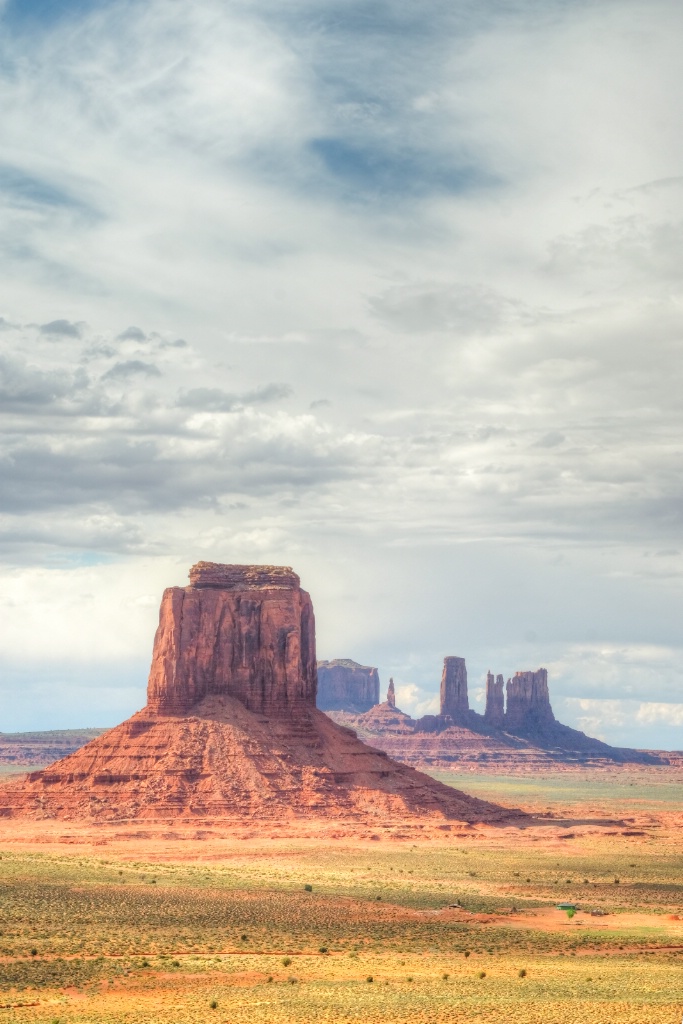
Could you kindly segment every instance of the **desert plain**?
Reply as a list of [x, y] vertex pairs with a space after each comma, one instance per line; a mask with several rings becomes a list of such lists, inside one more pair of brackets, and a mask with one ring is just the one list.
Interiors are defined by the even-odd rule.
[[[242, 1022], [483, 1022], [622, 1024], [679, 1022], [683, 1013], [683, 857], [680, 842], [683, 771], [673, 767], [621, 765], [588, 772], [577, 769], [537, 775], [437, 772], [440, 779], [470, 794], [529, 811], [529, 819], [520, 826], [379, 820], [374, 825], [292, 820], [233, 823], [205, 821], [124, 824], [0, 819], [2, 917], [0, 927], [0, 1001], [6, 1021], [192, 1024], [199, 1021]], [[557, 908], [559, 902], [575, 903], [573, 917]]]

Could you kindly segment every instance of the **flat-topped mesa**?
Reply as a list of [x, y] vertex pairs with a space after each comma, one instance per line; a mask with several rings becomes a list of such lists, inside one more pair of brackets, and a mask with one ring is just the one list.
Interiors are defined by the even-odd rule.
[[377, 668], [359, 664], [349, 659], [338, 659], [330, 661], [318, 661], [317, 666], [318, 681], [317, 706], [322, 711], [343, 711], [363, 713], [379, 703], [379, 677]]
[[444, 658], [444, 665], [442, 675], [440, 693], [440, 717], [449, 716], [457, 725], [468, 721], [469, 717], [468, 689], [466, 663], [464, 658], [449, 656]]
[[505, 719], [505, 728], [511, 731], [520, 730], [533, 731], [556, 721], [550, 703], [546, 668], [541, 668], [535, 672], [529, 671], [517, 672], [507, 683], [507, 701]]
[[226, 565], [201, 561], [190, 570], [190, 587], [170, 587], [163, 593], [148, 685], [148, 710], [158, 714], [182, 715], [206, 696], [216, 693], [239, 699], [250, 712], [287, 715], [303, 705], [315, 707], [316, 685], [315, 624], [310, 596], [300, 588], [299, 578], [288, 566]]
[[504, 695], [504, 677], [499, 673], [494, 680], [494, 675], [490, 671], [487, 673], [486, 688], [486, 701], [484, 719], [487, 725], [493, 728], [502, 728], [505, 720]]

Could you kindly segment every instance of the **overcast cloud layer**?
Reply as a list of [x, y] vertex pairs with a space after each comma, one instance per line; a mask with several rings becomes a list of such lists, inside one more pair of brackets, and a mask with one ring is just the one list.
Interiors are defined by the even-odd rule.
[[160, 593], [199, 559], [292, 563], [315, 599], [320, 657], [353, 657], [394, 675], [406, 711], [432, 711], [444, 654], [467, 657], [474, 707], [485, 674], [547, 665], [558, 717], [616, 743], [683, 748], [681, 377], [683, 338], [683, 173], [681, 36], [683, 9], [675, 2], [544, 0], [356, 4], [330, 1], [80, 3], [5, 3], [0, 41], [0, 268], [0, 401], [2, 730], [113, 723], [141, 705]]

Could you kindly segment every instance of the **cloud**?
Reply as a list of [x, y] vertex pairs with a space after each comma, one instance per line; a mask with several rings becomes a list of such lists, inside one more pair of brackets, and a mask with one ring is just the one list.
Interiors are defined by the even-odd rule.
[[42, 334], [50, 336], [60, 336], [72, 338], [80, 338], [81, 334], [81, 326], [77, 324], [64, 319], [57, 319], [45, 324], [41, 325], [39, 329]]
[[35, 366], [25, 364], [21, 359], [0, 355], [0, 401], [5, 412], [23, 410], [30, 412], [47, 407], [53, 407], [61, 401], [80, 397], [88, 384], [88, 378], [82, 369], [72, 372], [56, 370], [42, 370]]
[[123, 341], [131, 340], [135, 341], [144, 342], [147, 338], [144, 332], [139, 328], [135, 326], [130, 326], [118, 335], [116, 340]]
[[78, 566], [87, 558], [104, 590], [108, 558], [126, 560], [144, 576], [163, 557], [289, 560], [309, 574], [329, 657], [358, 649], [432, 700], [443, 652], [463, 652], [479, 685], [489, 659], [508, 669], [548, 661], [558, 702], [567, 698], [675, 702], [681, 596], [680, 364], [683, 353], [683, 305], [678, 282], [681, 242], [681, 121], [680, 6], [670, 2], [465, 4], [320, 3], [129, 3], [113, 0], [20, 22], [16, 3], [3, 8], [0, 83], [5, 161], [0, 172], [0, 257], [6, 300], [0, 334], [1, 563], [11, 575], [41, 564]]
[[218, 388], [194, 388], [180, 393], [177, 400], [177, 406], [205, 412], [228, 412], [240, 406], [267, 403], [290, 397], [292, 393], [291, 386], [284, 384], [269, 384], [242, 394], [230, 394]]
[[676, 726], [680, 727], [683, 723], [683, 704], [679, 703], [675, 704], [656, 702], [647, 702], [641, 704], [636, 714], [636, 721], [648, 724], [655, 724], [662, 723], [668, 726]]
[[498, 294], [492, 289], [482, 284], [421, 282], [408, 285], [395, 286], [379, 296], [369, 298], [369, 304], [372, 311], [398, 330], [414, 332], [431, 331], [455, 331], [467, 333], [488, 333], [500, 327], [506, 320], [519, 319], [523, 312], [517, 303]]
[[171, 348], [182, 349], [188, 347], [188, 344], [184, 339], [180, 338], [178, 338], [171, 340], [163, 340], [158, 343], [160, 348]]
[[565, 440], [565, 435], [564, 435], [558, 431], [550, 431], [534, 442], [534, 447], [547, 448], [554, 448], [562, 444]]
[[115, 363], [102, 377], [103, 380], [126, 380], [132, 377], [138, 376], [153, 377], [161, 377], [161, 372], [155, 364], [149, 363], [139, 360], [129, 360]]

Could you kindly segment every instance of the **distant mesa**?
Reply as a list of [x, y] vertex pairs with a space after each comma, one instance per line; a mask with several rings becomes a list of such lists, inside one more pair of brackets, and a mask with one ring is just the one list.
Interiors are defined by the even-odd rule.
[[464, 657], [449, 656], [444, 659], [441, 681], [439, 714], [427, 714], [415, 721], [395, 707], [395, 692], [392, 678], [387, 701], [360, 715], [353, 716], [356, 706], [350, 699], [346, 707], [331, 709], [336, 721], [353, 726], [363, 738], [389, 752], [393, 757], [415, 764], [449, 763], [465, 760], [521, 761], [533, 759], [535, 751], [542, 754], [541, 759], [577, 763], [597, 758], [614, 762], [667, 763], [666, 759], [650, 752], [613, 747], [557, 721], [551, 707], [547, 670], [517, 671], [505, 684], [503, 674], [487, 673], [485, 710], [483, 716], [469, 707], [467, 670]]
[[379, 703], [379, 676], [377, 668], [361, 665], [349, 659], [339, 659], [331, 661], [317, 661], [318, 682], [317, 707], [323, 711], [344, 710], [363, 713]]
[[[278, 566], [231, 565], [201, 562], [190, 569], [190, 586], [167, 588], [162, 599], [149, 676], [147, 706], [125, 722], [48, 767], [0, 788], [0, 816], [117, 823], [138, 820], [194, 824], [212, 822], [254, 825], [301, 821], [350, 823], [373, 829], [449, 821], [514, 824], [524, 815], [462, 794], [364, 744], [351, 729], [340, 727], [315, 706], [317, 683], [313, 604], [291, 568]], [[332, 663], [333, 694], [341, 679], [351, 680], [360, 704], [377, 701], [378, 672], [350, 663]], [[392, 706], [391, 713], [398, 721], [407, 717]]]

